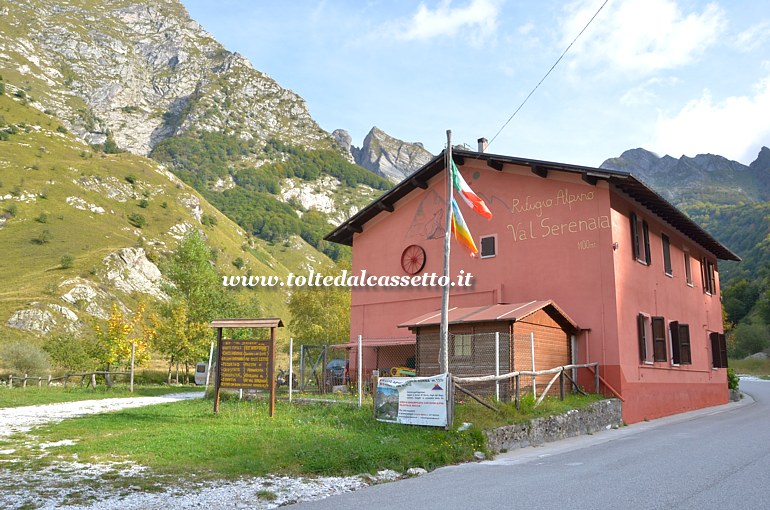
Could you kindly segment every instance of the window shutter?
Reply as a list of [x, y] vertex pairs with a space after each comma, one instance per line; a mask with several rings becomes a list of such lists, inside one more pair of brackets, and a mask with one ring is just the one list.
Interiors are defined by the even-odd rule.
[[691, 356], [691, 352], [689, 332], [689, 324], [680, 324], [678, 330], [679, 328], [679, 338], [680, 360], [681, 364], [692, 364]]
[[672, 275], [672, 267], [670, 251], [670, 241], [667, 235], [663, 234], [661, 237], [662, 239], [664, 265], [665, 274]]
[[709, 333], [709, 337], [711, 345], [712, 365], [715, 369], [721, 367], [721, 360], [719, 337], [719, 333], [713, 332]]
[[632, 250], [632, 254], [635, 260], [639, 260], [641, 255], [640, 250], [640, 245], [638, 227], [638, 221], [636, 213], [631, 213], [630, 218]]
[[652, 317], [652, 324], [654, 361], [659, 362], [663, 362], [667, 361], [665, 326], [665, 319], [662, 317]]
[[726, 338], [724, 334], [720, 333], [718, 337], [719, 341], [720, 360], [722, 368], [728, 368], [728, 363], [726, 343]]
[[712, 366], [715, 368], [727, 368], [728, 365], [727, 358], [726, 339], [724, 334], [715, 332], [709, 333], [712, 353]]
[[679, 325], [678, 321], [672, 321], [669, 326], [670, 328], [672, 351], [672, 364], [681, 364], [680, 338], [680, 334]]
[[642, 314], [638, 314], [637, 318], [639, 346], [640, 360], [643, 364], [647, 360], [646, 345], [645, 320], [645, 316]]
[[646, 221], [643, 221], [643, 233], [644, 243], [645, 257], [645, 261], [647, 265], [651, 265], [652, 260], [651, 259], [651, 254], [649, 236], [649, 227]]

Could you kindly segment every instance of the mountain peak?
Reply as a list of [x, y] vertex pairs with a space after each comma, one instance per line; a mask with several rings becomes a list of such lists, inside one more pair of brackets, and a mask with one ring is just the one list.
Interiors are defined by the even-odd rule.
[[361, 148], [351, 147], [351, 152], [357, 164], [395, 183], [399, 182], [432, 159], [432, 154], [423, 148], [422, 144], [405, 142], [389, 135], [374, 125], [365, 138]]

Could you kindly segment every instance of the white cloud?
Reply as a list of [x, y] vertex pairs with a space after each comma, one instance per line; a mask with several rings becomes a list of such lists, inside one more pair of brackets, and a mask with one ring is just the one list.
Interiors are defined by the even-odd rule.
[[734, 41], [734, 47], [743, 52], [748, 52], [757, 49], [770, 39], [770, 22], [766, 21], [763, 21], [738, 34]]
[[493, 37], [496, 31], [499, 12], [499, 0], [471, 0], [465, 7], [453, 7], [451, 0], [442, 0], [435, 9], [431, 9], [421, 2], [416, 13], [409, 19], [388, 27], [389, 31], [393, 32], [396, 37], [403, 40], [425, 40], [445, 36], [468, 36], [471, 43], [477, 45], [488, 38]]
[[[684, 14], [674, 0], [624, 0], [608, 3], [572, 49], [570, 67], [575, 68], [605, 68], [610, 72], [632, 72], [646, 74], [673, 68], [693, 62], [715, 41], [727, 23], [725, 14], [716, 4], [708, 4], [701, 13]], [[602, 4], [602, 0], [580, 0], [568, 7], [569, 17], [562, 25], [563, 45], [570, 43]]]
[[666, 86], [670, 86], [679, 83], [679, 79], [675, 77], [653, 77], [627, 91], [620, 99], [620, 103], [627, 106], [635, 106], [652, 104], [659, 98], [656, 90]]
[[732, 96], [715, 103], [709, 90], [705, 90], [700, 98], [688, 102], [680, 112], [671, 117], [661, 113], [657, 121], [652, 150], [677, 157], [683, 154], [691, 156], [702, 153], [712, 153], [745, 163], [753, 161], [761, 145], [768, 145], [770, 137], [770, 117], [764, 113], [770, 111], [770, 75], [756, 84], [753, 96]]

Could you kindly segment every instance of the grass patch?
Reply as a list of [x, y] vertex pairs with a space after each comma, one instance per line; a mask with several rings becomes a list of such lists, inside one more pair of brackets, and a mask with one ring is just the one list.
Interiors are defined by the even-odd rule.
[[735, 373], [741, 375], [750, 375], [762, 377], [766, 377], [770, 376], [770, 359], [759, 359], [748, 358], [744, 359], [728, 359], [728, 366], [734, 369]]
[[[276, 415], [270, 419], [265, 401], [225, 401], [215, 417], [210, 400], [183, 401], [71, 419], [34, 430], [35, 442], [54, 442], [66, 439], [76, 440], [74, 444], [46, 448], [47, 455], [35, 462], [72, 461], [90, 463], [131, 461], [150, 468], [160, 476], [187, 476], [195, 474], [198, 479], [280, 474], [295, 475], [351, 475], [387, 469], [404, 472], [412, 466], [431, 470], [441, 466], [472, 460], [474, 451], [485, 451], [482, 427], [503, 425], [587, 405], [597, 399], [591, 398], [569, 398], [564, 403], [549, 401], [535, 410], [528, 410], [526, 400], [520, 413], [513, 410], [513, 404], [502, 405], [502, 413], [494, 413], [473, 402], [456, 406], [456, 426], [468, 421], [474, 425], [463, 431], [382, 423], [373, 420], [371, 404], [359, 409], [353, 405], [293, 404], [280, 401], [276, 403]], [[8, 439], [3, 448], [15, 448], [18, 456], [35, 459], [35, 447], [29, 445], [29, 436], [19, 435]]]
[[191, 391], [202, 391], [201, 387], [185, 386], [135, 386], [133, 393], [129, 391], [128, 385], [116, 384], [110, 389], [103, 385], [97, 385], [96, 389], [90, 388], [71, 387], [65, 388], [57, 386], [47, 387], [41, 387], [33, 386], [25, 388], [13, 387], [15, 388], [0, 387], [0, 408], [14, 407], [76, 401], [111, 398], [120, 398], [148, 396], [154, 396]]

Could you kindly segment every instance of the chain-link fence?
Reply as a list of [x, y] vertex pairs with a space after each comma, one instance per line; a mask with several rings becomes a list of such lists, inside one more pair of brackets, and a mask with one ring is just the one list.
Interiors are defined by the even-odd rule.
[[[353, 339], [349, 343], [333, 345], [319, 345], [295, 339], [291, 341], [290, 359], [292, 395], [334, 397], [347, 396], [365, 398], [375, 391], [378, 377], [401, 376], [431, 376], [440, 373], [439, 365], [440, 336], [437, 332], [402, 337], [370, 338]], [[568, 336], [559, 329], [543, 329], [536, 332], [486, 332], [450, 333], [447, 349], [450, 374], [460, 378], [500, 376], [514, 372], [542, 371], [571, 364], [572, 356]], [[518, 382], [520, 395], [531, 394], [540, 395], [553, 378], [552, 374], [538, 375], [522, 375], [517, 378], [463, 383], [464, 388], [481, 397], [509, 401], [513, 399]], [[288, 394], [289, 382], [288, 367], [277, 370], [279, 396]], [[559, 384], [548, 389], [550, 395], [559, 394]], [[576, 369], [567, 373], [567, 380], [576, 380]]]

